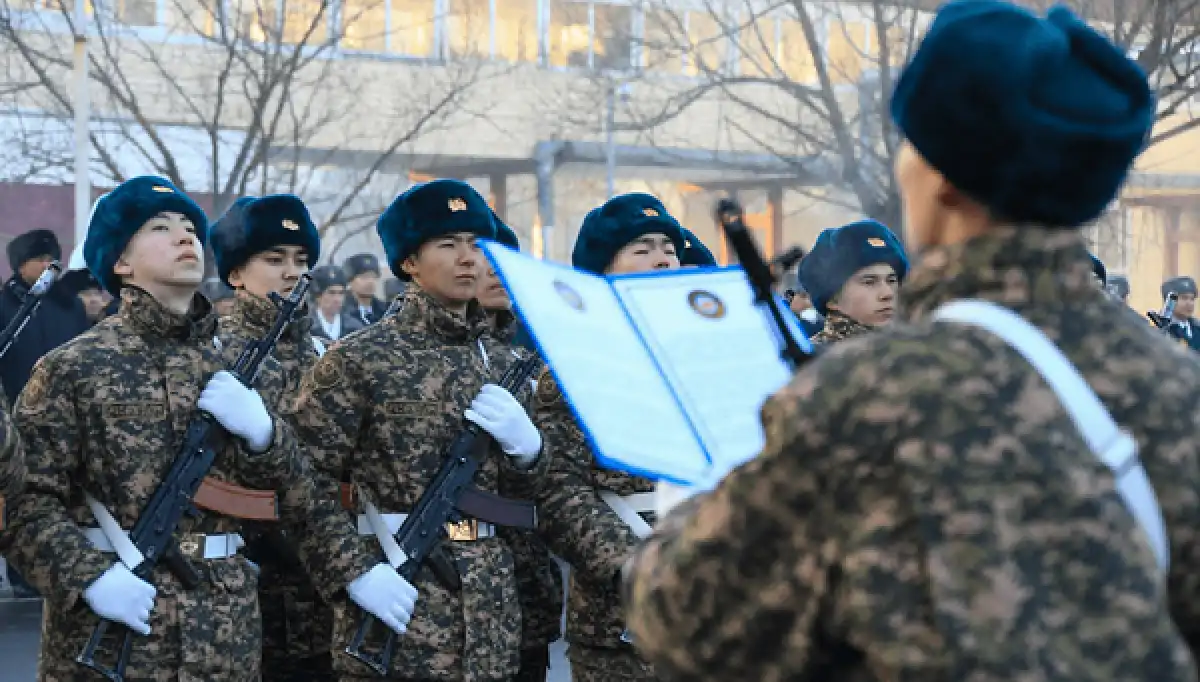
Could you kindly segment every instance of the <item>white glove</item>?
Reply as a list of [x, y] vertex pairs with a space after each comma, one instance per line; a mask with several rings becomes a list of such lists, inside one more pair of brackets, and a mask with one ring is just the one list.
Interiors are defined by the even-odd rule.
[[494, 384], [485, 384], [463, 416], [491, 435], [497, 442], [505, 453], [517, 460], [519, 464], [527, 465], [536, 460], [542, 445], [542, 436], [530, 419], [524, 407], [506, 390]]
[[135, 575], [123, 564], [117, 562], [91, 584], [83, 593], [84, 600], [97, 615], [107, 620], [124, 624], [133, 631], [148, 636], [151, 630], [149, 623], [150, 613], [153, 608], [156, 595], [156, 588]]
[[198, 407], [211, 415], [230, 433], [243, 439], [252, 452], [263, 452], [269, 448], [274, 437], [274, 423], [257, 391], [246, 387], [228, 371], [221, 370], [214, 374], [203, 391], [198, 401]]
[[399, 634], [404, 634], [408, 623], [412, 618], [418, 591], [387, 564], [381, 563], [357, 578], [347, 586], [347, 593], [357, 605], [377, 618]]

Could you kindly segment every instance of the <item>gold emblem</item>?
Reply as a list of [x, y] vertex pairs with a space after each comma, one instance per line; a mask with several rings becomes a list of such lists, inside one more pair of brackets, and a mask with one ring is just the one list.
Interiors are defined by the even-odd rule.
[[311, 376], [312, 387], [316, 391], [326, 391], [338, 385], [344, 372], [344, 362], [340, 354], [332, 354], [328, 352], [319, 360], [313, 368]]
[[473, 541], [478, 539], [478, 527], [476, 519], [466, 519], [456, 522], [447, 522], [446, 527], [447, 536], [450, 541]]
[[876, 237], [872, 237], [867, 239], [868, 245], [879, 248], [883, 248], [887, 245], [884, 240]]
[[541, 377], [538, 380], [536, 390], [536, 396], [540, 404], [544, 406], [548, 406], [557, 402], [560, 396], [560, 390], [555, 380], [549, 370], [544, 370]]
[[656, 209], [652, 208], [646, 208], [642, 211], [645, 216], [650, 217], [659, 217], [660, 213]]
[[151, 187], [153, 191], [161, 193], [174, 193], [174, 190], [168, 187], [159, 185], [155, 185]]
[[192, 539], [188, 539], [179, 543], [179, 549], [181, 554], [188, 557], [192, 557], [196, 555], [199, 549], [199, 543]]
[[726, 313], [726, 306], [716, 295], [710, 292], [701, 290], [696, 290], [688, 293], [688, 302], [690, 306], [695, 312], [703, 317], [710, 319], [718, 319], [724, 317]]
[[453, 198], [448, 201], [448, 207], [451, 212], [459, 212], [467, 210], [468, 206], [466, 201], [461, 198]]
[[582, 296], [567, 284], [559, 280], [553, 280], [553, 286], [555, 290], [568, 306], [580, 312], [584, 311], [585, 307]]
[[299, 230], [299, 226], [296, 222], [289, 219], [284, 219], [281, 223], [284, 228], [288, 230], [294, 231]]

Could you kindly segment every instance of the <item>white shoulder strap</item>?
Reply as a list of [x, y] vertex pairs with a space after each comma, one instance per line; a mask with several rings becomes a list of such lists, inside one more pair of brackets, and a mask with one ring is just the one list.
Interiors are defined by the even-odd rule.
[[314, 336], [310, 336], [313, 345], [318, 356], [320, 357], [324, 355], [326, 351], [326, 347], [320, 338]]
[[1093, 453], [1113, 471], [1117, 491], [1144, 532], [1157, 558], [1160, 569], [1165, 573], [1169, 565], [1169, 547], [1160, 505], [1138, 456], [1136, 442], [1129, 433], [1120, 428], [1078, 371], [1055, 345], [1038, 329], [1019, 315], [997, 304], [979, 300], [964, 300], [948, 303], [933, 312], [933, 319], [956, 322], [981, 328], [1000, 338], [1017, 351], [1035, 368], [1054, 391]]

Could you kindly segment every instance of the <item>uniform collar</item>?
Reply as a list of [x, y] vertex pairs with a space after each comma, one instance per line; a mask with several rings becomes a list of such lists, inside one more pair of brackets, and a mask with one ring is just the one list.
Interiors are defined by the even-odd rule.
[[929, 249], [923, 253], [901, 289], [900, 300], [900, 317], [908, 322], [922, 321], [942, 304], [961, 299], [981, 299], [1016, 309], [1030, 305], [1058, 305], [1099, 293], [1092, 270], [1092, 263], [1081, 232], [1069, 229], [1054, 230], [1038, 227], [1027, 226], [999, 228], [961, 243]]

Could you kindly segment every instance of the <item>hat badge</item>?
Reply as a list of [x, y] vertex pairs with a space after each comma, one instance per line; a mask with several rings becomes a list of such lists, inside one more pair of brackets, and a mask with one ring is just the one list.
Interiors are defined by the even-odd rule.
[[656, 209], [652, 208], [644, 208], [642, 212], [645, 216], [650, 217], [659, 217], [660, 213]]
[[281, 226], [288, 230], [294, 231], [299, 230], [299, 225], [294, 221], [289, 219], [285, 219], [281, 221]]
[[172, 189], [168, 187], [159, 185], [155, 185], [151, 187], [153, 191], [161, 193], [175, 193]]
[[867, 244], [874, 247], [881, 248], [886, 247], [886, 243], [882, 238], [872, 237], [867, 239]]
[[461, 198], [451, 198], [448, 202], [448, 207], [451, 212], [460, 212], [468, 209], [467, 202]]

